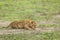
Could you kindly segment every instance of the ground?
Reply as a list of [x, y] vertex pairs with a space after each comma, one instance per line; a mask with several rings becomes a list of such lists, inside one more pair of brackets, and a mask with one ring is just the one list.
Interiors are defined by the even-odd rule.
[[[60, 0], [0, 0], [0, 40], [60, 40]], [[18, 29], [13, 29], [9, 30], [11, 29], [7, 29], [5, 28], [9, 25], [7, 24], [11, 24], [9, 23], [16, 20], [24, 20], [25, 19], [31, 19], [36, 21], [37, 23], [37, 29], [35, 30], [30, 31], [32, 30], [24, 30], [20, 29], [22, 30]]]

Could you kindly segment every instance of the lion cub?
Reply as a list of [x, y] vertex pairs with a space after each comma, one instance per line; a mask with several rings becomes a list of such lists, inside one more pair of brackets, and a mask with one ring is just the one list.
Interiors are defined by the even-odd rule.
[[32, 30], [33, 28], [33, 31], [36, 27], [36, 22], [32, 20], [16, 20], [18, 21], [14, 21], [9, 24], [8, 27], [15, 29], [23, 29]]

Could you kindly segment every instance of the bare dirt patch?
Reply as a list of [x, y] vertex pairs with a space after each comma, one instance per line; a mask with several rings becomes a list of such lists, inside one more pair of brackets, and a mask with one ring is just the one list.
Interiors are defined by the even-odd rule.
[[46, 32], [53, 32], [54, 31], [54, 27], [53, 29], [51, 28], [46, 29], [36, 28], [36, 30], [30, 30], [18, 29], [6, 29], [0, 30], [0, 35], [5, 34], [13, 34], [24, 33], [35, 33]]
[[0, 27], [3, 26], [1, 27], [5, 27], [9, 25], [12, 21], [1, 21], [0, 19]]
[[60, 18], [60, 15], [56, 15], [54, 16], [52, 17], [54, 18]]

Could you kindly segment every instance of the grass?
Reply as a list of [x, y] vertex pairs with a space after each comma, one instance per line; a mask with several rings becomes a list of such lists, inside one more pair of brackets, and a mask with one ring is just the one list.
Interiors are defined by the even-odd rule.
[[[48, 14], [48, 19], [50, 19], [51, 15], [59, 14], [60, 7], [59, 9], [60, 5], [60, 1], [59, 3], [60, 0], [1, 0], [3, 1], [0, 0], [0, 20], [7, 21], [17, 20], [21, 19], [19, 20], [25, 19], [29, 19], [27, 18], [31, 19], [36, 20], [44, 20], [45, 18], [46, 16], [47, 18], [46, 14], [47, 16]], [[39, 18], [37, 19], [37, 15], [36, 17], [35, 15], [40, 14], [41, 14], [41, 12], [45, 17], [41, 17], [39, 15]], [[32, 17], [29, 16], [33, 15]], [[50, 18], [49, 16], [50, 14]], [[44, 19], [42, 19], [42, 18], [43, 18]]]
[[0, 20], [7, 21], [21, 20], [26, 19], [31, 19], [36, 21], [37, 23], [37, 21], [42, 22], [40, 21], [44, 22], [42, 21], [48, 21], [46, 22], [50, 21], [51, 23], [52, 19], [55, 23], [56, 21], [56, 24], [41, 24], [43, 25], [39, 24], [39, 26], [43, 26], [42, 27], [44, 26], [46, 27], [50, 27], [54, 26], [52, 27], [60, 26], [59, 23], [60, 25], [59, 19], [60, 21], [60, 18], [53, 18], [54, 15], [60, 15], [60, 10], [59, 12], [60, 8], [59, 9], [60, 5], [60, 1], [59, 3], [60, 0], [0, 0]]
[[[33, 33], [30, 34], [26, 33], [21, 34], [23, 33], [17, 34], [12, 34], [0, 35], [0, 40], [60, 40], [60, 31], [56, 31], [55, 32], [51, 32], [45, 33], [47, 32], [40, 33], [40, 32], [37, 34], [33, 34], [35, 33], [31, 34]], [[28, 36], [27, 37], [27, 35], [28, 35]]]
[[54, 28], [59, 27], [60, 27], [60, 25], [58, 24], [40, 24], [39, 27], [42, 28], [49, 27], [47, 28], [52, 27], [56, 27]]
[[[39, 24], [39, 27], [60, 27], [59, 23], [60, 24], [59, 20], [60, 22], [60, 18], [53, 18], [54, 15], [60, 15], [60, 0], [0, 0], [0, 20], [5, 21], [12, 21], [17, 20], [30, 19], [35, 20], [37, 23], [37, 21], [42, 22], [40, 21], [44, 22], [43, 21], [49, 22], [46, 24]], [[59, 32], [57, 31], [55, 32], [43, 33], [33, 34], [35, 33], [29, 34], [25, 33], [21, 34], [11, 34], [3, 35], [5, 34], [1, 35], [0, 36], [0, 40], [60, 40], [60, 30]], [[56, 23], [57, 24], [50, 24], [48, 23], [52, 21]], [[3, 25], [3, 27], [0, 26], [0, 29], [5, 29]], [[28, 35], [28, 36], [27, 37], [27, 35]]]

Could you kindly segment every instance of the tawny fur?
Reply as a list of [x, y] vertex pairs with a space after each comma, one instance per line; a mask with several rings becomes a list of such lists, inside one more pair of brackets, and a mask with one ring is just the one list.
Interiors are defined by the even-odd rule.
[[8, 27], [10, 27], [14, 29], [24, 29], [31, 30], [36, 28], [36, 22], [32, 20], [18, 20], [20, 21], [15, 21], [11, 23], [10, 23]]

